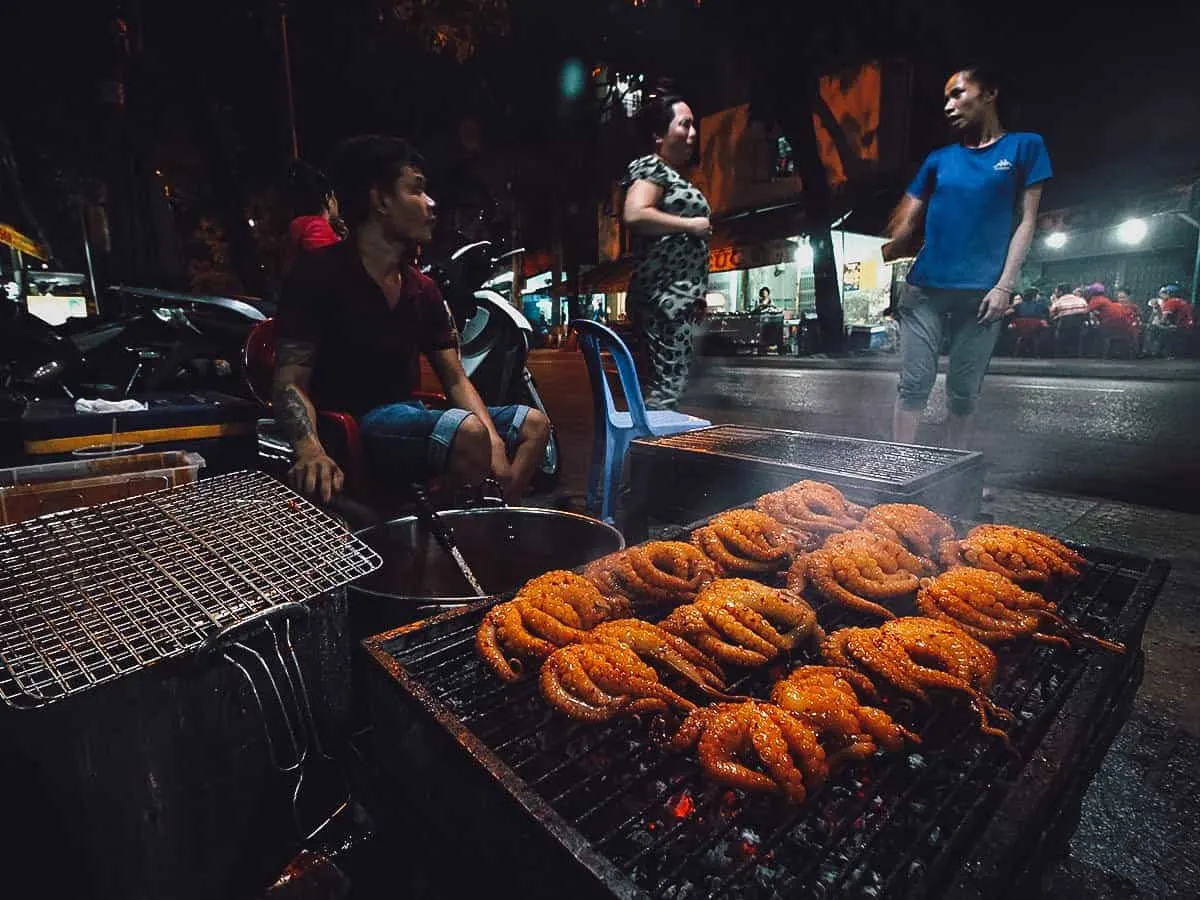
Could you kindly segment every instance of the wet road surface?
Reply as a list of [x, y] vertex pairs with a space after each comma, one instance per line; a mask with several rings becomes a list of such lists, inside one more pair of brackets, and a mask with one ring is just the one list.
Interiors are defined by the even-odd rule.
[[[974, 448], [986, 453], [990, 483], [997, 486], [1083, 495], [1189, 512], [1200, 512], [1200, 383], [998, 375], [988, 375], [980, 402]], [[822, 371], [708, 364], [698, 372], [684, 398], [683, 409], [717, 423], [755, 423], [773, 427], [888, 439], [897, 376], [889, 372], [835, 370]], [[586, 372], [579, 353], [547, 352], [533, 355], [530, 365], [564, 444], [568, 489], [582, 490], [590, 439], [592, 410]], [[919, 439], [923, 443], [940, 443], [946, 412], [944, 378], [939, 375]]]

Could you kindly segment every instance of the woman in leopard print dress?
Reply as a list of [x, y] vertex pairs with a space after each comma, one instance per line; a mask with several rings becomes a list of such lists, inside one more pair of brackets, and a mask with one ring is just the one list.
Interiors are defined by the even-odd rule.
[[623, 219], [635, 237], [634, 250], [637, 261], [627, 296], [627, 310], [636, 333], [643, 344], [650, 367], [644, 390], [648, 409], [674, 409], [686, 385], [693, 344], [692, 328], [703, 314], [708, 276], [710, 209], [705, 196], [681, 174], [692, 157], [697, 135], [693, 113], [683, 98], [669, 93], [653, 98], [639, 115], [655, 145], [655, 153], [633, 160], [622, 183], [626, 190]]

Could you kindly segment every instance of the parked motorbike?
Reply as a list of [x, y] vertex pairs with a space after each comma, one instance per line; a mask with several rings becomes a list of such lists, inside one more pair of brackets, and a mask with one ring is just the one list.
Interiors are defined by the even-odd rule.
[[[483, 286], [493, 279], [499, 266], [521, 253], [523, 248], [497, 254], [494, 242], [484, 240], [465, 244], [453, 252], [448, 260], [425, 268], [438, 285], [460, 333], [462, 366], [484, 402], [491, 406], [524, 404], [549, 416], [527, 363], [534, 332], [533, 326], [522, 312], [497, 291]], [[552, 424], [550, 437], [542, 463], [534, 478], [535, 485], [542, 489], [552, 486], [560, 475], [561, 457], [557, 435]]]
[[253, 325], [266, 317], [263, 311], [247, 300], [173, 293], [150, 288], [111, 288], [105, 304], [107, 314], [102, 318], [72, 318], [54, 327], [16, 306], [0, 334], [0, 366], [4, 371], [4, 391], [18, 400], [59, 396], [118, 399], [155, 391], [212, 389], [239, 394], [243, 380], [236, 368], [245, 339]]

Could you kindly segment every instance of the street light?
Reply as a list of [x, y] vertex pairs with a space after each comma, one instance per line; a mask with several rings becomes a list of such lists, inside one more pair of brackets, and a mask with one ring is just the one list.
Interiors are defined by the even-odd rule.
[[809, 239], [805, 236], [798, 238], [798, 245], [795, 251], [794, 260], [797, 265], [801, 268], [812, 265], [814, 261], [814, 251]]
[[1147, 236], [1148, 228], [1146, 221], [1140, 218], [1130, 218], [1121, 223], [1117, 230], [1117, 239], [1125, 244], [1134, 245], [1139, 243]]
[[1063, 248], [1066, 244], [1068, 240], [1067, 234], [1061, 231], [1056, 231], [1051, 233], [1046, 237], [1045, 242], [1049, 248], [1057, 250]]

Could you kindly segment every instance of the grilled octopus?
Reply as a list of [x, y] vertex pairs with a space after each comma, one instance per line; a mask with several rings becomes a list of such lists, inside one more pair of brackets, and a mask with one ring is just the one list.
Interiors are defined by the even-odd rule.
[[768, 515], [757, 510], [737, 509], [714, 516], [708, 524], [695, 530], [689, 541], [709, 558], [723, 577], [771, 575], [790, 565], [797, 540], [795, 535]]
[[894, 613], [883, 603], [911, 596], [917, 591], [920, 576], [932, 574], [937, 568], [931, 560], [913, 554], [897, 541], [862, 529], [856, 529], [831, 536], [822, 548], [804, 557], [802, 569], [798, 562], [789, 572], [789, 587], [808, 582], [826, 599], [851, 609], [888, 619], [894, 618]]
[[913, 504], [884, 504], [870, 508], [863, 518], [863, 527], [901, 544], [920, 557], [934, 560], [943, 541], [955, 539], [955, 532], [948, 521], [925, 507]]
[[1004, 525], [981, 525], [972, 529], [963, 540], [946, 540], [941, 545], [942, 563], [947, 567], [965, 565], [995, 572], [1022, 584], [1046, 584], [1056, 578], [1067, 580], [1079, 579], [1085, 558], [1054, 538], [1035, 531]]
[[755, 508], [767, 514], [785, 526], [798, 532], [824, 536], [856, 528], [864, 515], [865, 509], [849, 502], [839, 490], [831, 485], [813, 481], [800, 481], [782, 490], [763, 495], [756, 500]]
[[966, 695], [978, 711], [982, 732], [1001, 738], [1011, 749], [1006, 733], [992, 725], [989, 716], [1008, 721], [1012, 720], [1012, 713], [995, 706], [985, 695], [994, 681], [996, 659], [992, 651], [954, 625], [921, 617], [906, 617], [889, 621], [876, 628], [845, 628], [828, 635], [821, 648], [823, 658], [832, 665], [857, 668], [888, 683], [894, 688], [923, 702], [929, 702], [928, 689], [945, 689]]
[[693, 703], [659, 682], [656, 672], [630, 650], [618, 644], [585, 643], [570, 645], [557, 649], [546, 658], [540, 673], [540, 686], [543, 697], [553, 708], [572, 718], [592, 722], [606, 721], [620, 714], [688, 712], [696, 708]]
[[[721, 784], [756, 792], [780, 792], [793, 802], [801, 802], [822, 784], [829, 772], [824, 752], [812, 727], [777, 706], [760, 701], [749, 700], [739, 703], [716, 704], [690, 712], [670, 743], [671, 748], [682, 751], [695, 745], [701, 768], [708, 777]], [[761, 765], [762, 772], [746, 764], [751, 760]]]
[[699, 549], [687, 543], [674, 541], [651, 541], [601, 558], [591, 563], [584, 569], [583, 576], [593, 583], [603, 595], [627, 598], [634, 606], [671, 607], [693, 600], [702, 587], [717, 577], [716, 567]]
[[798, 717], [816, 731], [826, 748], [837, 748], [829, 756], [830, 767], [844, 760], [863, 759], [874, 755], [880, 747], [893, 751], [901, 751], [905, 742], [920, 743], [919, 737], [894, 721], [888, 713], [865, 702], [879, 699], [870, 678], [853, 669], [829, 666], [805, 665], [797, 668], [772, 687], [771, 699], [774, 704]]
[[528, 662], [537, 662], [549, 656], [557, 647], [582, 640], [588, 631], [603, 621], [625, 612], [625, 607], [619, 599], [606, 598], [586, 579], [565, 570], [554, 570], [527, 582], [512, 600], [494, 606], [485, 616], [476, 634], [476, 650], [495, 675], [508, 682], [517, 680]]
[[660, 623], [663, 629], [682, 638], [721, 663], [739, 666], [759, 666], [798, 646], [805, 639], [821, 640], [822, 635], [814, 611], [801, 597], [785, 589], [775, 589], [747, 579], [720, 579], [703, 588], [694, 603], [678, 607]]
[[[1124, 653], [1124, 644], [1108, 641], [1082, 631], [1058, 615], [1056, 606], [1037, 593], [1026, 590], [1004, 575], [989, 570], [963, 567], [953, 569], [935, 578], [923, 579], [917, 597], [917, 605], [923, 616], [953, 623], [982, 643], [995, 644], [1025, 638], [1048, 644], [1067, 646], [1086, 644]], [[1048, 626], [1053, 633], [1043, 631]]]
[[726, 687], [722, 670], [718, 664], [685, 640], [656, 625], [637, 619], [619, 619], [600, 624], [585, 636], [586, 642], [621, 646], [637, 655], [642, 661], [652, 666], [656, 665], [681, 677], [706, 693], [723, 692]]

